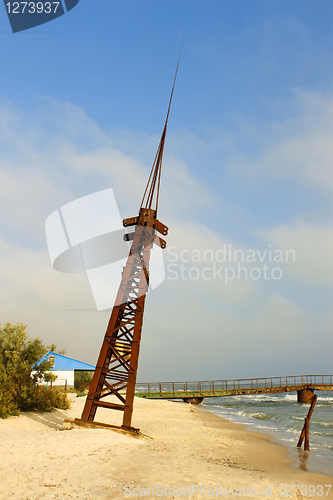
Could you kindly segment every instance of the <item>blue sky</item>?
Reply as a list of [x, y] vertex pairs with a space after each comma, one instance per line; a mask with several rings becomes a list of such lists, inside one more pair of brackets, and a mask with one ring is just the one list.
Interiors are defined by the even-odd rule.
[[[170, 228], [169, 244], [185, 248], [221, 248], [225, 243], [242, 249], [296, 248], [295, 264], [285, 266], [281, 281], [236, 283], [222, 287], [218, 283], [166, 281], [149, 296], [140, 364], [141, 380], [285, 375], [305, 371], [332, 371], [329, 354], [321, 354], [318, 345], [332, 346], [332, 195], [333, 67], [332, 2], [303, 1], [194, 0], [144, 1], [82, 0], [71, 12], [41, 27], [12, 35], [4, 7], [0, 11], [0, 107], [1, 145], [0, 160], [2, 213], [7, 213], [0, 226], [0, 239], [2, 288], [0, 322], [28, 322], [30, 333], [67, 349], [67, 354], [91, 363], [96, 358], [108, 313], [71, 314], [66, 310], [88, 306], [92, 300], [85, 278], [57, 273], [49, 265], [43, 225], [47, 216], [61, 205], [101, 189], [113, 188], [123, 217], [135, 215], [162, 130], [182, 38], [184, 45], [169, 123], [162, 183], [160, 217]], [[231, 360], [239, 343], [251, 338], [252, 354], [236, 371]], [[209, 343], [228, 354], [222, 369], [217, 355], [201, 357], [202, 328]], [[292, 354], [284, 355], [282, 337], [296, 350], [303, 344], [305, 353], [295, 365]], [[194, 338], [192, 357], [195, 367], [183, 359], [190, 338]], [[167, 358], [176, 343], [178, 353], [171, 368]], [[276, 361], [270, 364], [268, 352], [277, 352]], [[78, 331], [85, 336], [83, 346]], [[161, 320], [165, 311], [169, 320]], [[304, 360], [311, 357], [313, 366]]]
[[[169, 91], [181, 39], [186, 39], [172, 118], [174, 127], [190, 127], [194, 132], [209, 133], [209, 129], [227, 126], [228, 131], [238, 128], [237, 117], [244, 115], [253, 117], [264, 125], [267, 120], [286, 116], [290, 113], [291, 89], [301, 87], [309, 92], [330, 90], [332, 83], [331, 21], [333, 10], [331, 3], [323, 1], [320, 9], [310, 1], [191, 1], [145, 1], [81, 0], [78, 6], [66, 15], [45, 25], [14, 36], [2, 34], [1, 63], [2, 67], [1, 94], [28, 110], [35, 105], [35, 101], [48, 94], [83, 107], [89, 116], [106, 128], [123, 128], [154, 133], [162, 121], [163, 111]], [[3, 8], [1, 14], [2, 32], [10, 27]]]

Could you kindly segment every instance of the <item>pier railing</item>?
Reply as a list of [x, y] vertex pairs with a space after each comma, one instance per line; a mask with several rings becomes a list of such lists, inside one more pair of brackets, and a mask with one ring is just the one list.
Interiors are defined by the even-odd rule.
[[217, 395], [225, 395], [239, 393], [261, 392], [274, 392], [274, 389], [281, 389], [286, 388], [286, 390], [301, 387], [326, 388], [331, 389], [333, 386], [333, 375], [301, 375], [299, 376], [271, 377], [267, 378], [238, 379], [226, 380], [203, 381], [181, 382], [163, 382], [137, 383], [136, 390], [137, 395], [145, 394], [148, 397], [155, 397], [159, 398], [176, 396], [174, 397], [180, 397], [198, 395], [204, 395], [207, 397]]

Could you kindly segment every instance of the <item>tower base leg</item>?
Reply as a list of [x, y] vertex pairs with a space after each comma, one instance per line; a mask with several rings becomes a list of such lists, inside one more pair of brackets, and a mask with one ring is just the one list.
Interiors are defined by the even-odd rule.
[[140, 432], [140, 429], [131, 427], [119, 426], [112, 425], [93, 421], [91, 422], [76, 418], [74, 420], [68, 419], [64, 419], [62, 430], [68, 430], [76, 427], [99, 428], [109, 429], [117, 432], [137, 438], [141, 438], [146, 436]]

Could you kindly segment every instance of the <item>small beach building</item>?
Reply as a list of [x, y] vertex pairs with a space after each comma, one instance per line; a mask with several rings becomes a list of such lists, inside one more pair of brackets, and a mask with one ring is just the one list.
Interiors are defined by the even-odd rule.
[[51, 373], [57, 376], [57, 379], [51, 384], [54, 386], [63, 386], [71, 388], [74, 387], [74, 379], [76, 371], [89, 371], [93, 373], [95, 369], [95, 366], [75, 359], [58, 353], [49, 352], [40, 359], [43, 361], [46, 359], [51, 363]]

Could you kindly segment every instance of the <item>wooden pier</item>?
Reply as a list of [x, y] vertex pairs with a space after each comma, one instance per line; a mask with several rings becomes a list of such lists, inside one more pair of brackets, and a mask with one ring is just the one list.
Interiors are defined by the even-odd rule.
[[139, 397], [150, 399], [182, 399], [187, 402], [194, 404], [199, 404], [204, 398], [258, 394], [264, 394], [297, 392], [298, 398], [298, 402], [311, 404], [315, 390], [333, 390], [333, 375], [302, 375], [300, 376], [274, 377], [264, 378], [224, 380], [189, 382], [168, 382], [146, 383], [137, 383], [135, 395]]

